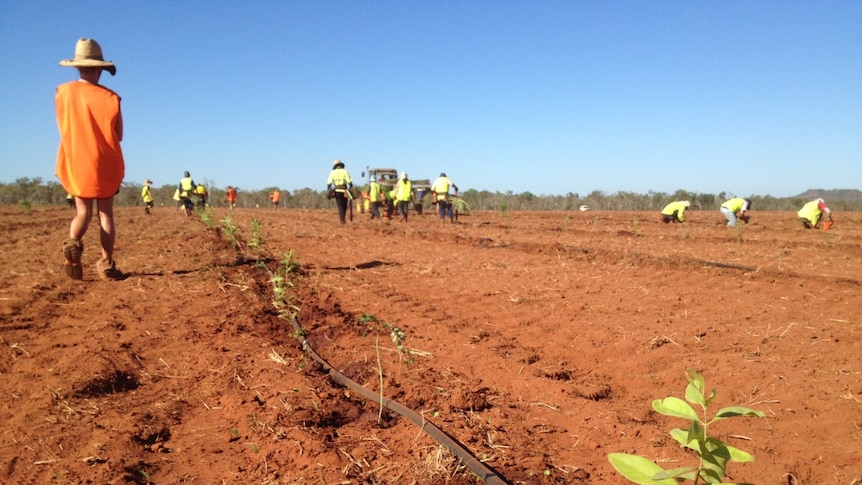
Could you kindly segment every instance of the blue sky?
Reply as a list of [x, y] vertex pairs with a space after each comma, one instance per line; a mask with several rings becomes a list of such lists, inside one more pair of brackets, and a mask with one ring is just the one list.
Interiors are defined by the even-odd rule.
[[341, 159], [356, 180], [367, 165], [407, 171], [413, 179], [434, 178], [443, 170], [462, 189], [541, 194], [690, 191], [787, 197], [811, 188], [862, 188], [862, 3], [858, 1], [421, 1], [75, 1], [5, 0], [0, 5], [0, 183], [26, 177], [56, 180], [53, 173], [58, 137], [52, 102], [56, 85], [76, 79], [76, 70], [57, 66], [60, 60], [73, 57], [76, 39], [94, 37], [119, 70], [114, 78], [104, 72], [101, 83], [122, 95], [125, 133], [126, 180], [138, 183], [149, 177], [157, 186], [176, 183], [188, 169], [197, 182], [253, 190], [276, 186], [289, 191], [306, 187], [323, 190], [333, 159]]

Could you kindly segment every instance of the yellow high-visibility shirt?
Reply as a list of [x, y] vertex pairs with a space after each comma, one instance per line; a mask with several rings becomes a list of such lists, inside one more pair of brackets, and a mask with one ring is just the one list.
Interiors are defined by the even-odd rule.
[[412, 182], [404, 179], [400, 179], [397, 184], [396, 189], [396, 201], [410, 201], [412, 197]]
[[370, 187], [369, 198], [371, 202], [379, 202], [381, 199], [381, 188], [379, 183], [375, 182], [371, 182]]

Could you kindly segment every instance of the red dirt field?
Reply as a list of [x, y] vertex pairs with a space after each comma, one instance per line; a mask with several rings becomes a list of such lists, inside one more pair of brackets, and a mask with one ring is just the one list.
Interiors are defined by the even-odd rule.
[[[412, 216], [408, 223], [369, 221], [364, 213], [342, 227], [334, 210], [236, 210], [228, 223], [225, 209], [215, 209], [212, 224], [159, 207], [151, 217], [140, 208], [117, 208], [117, 263], [129, 277], [112, 283], [95, 278], [99, 231], [92, 225], [85, 239], [84, 282], [65, 277], [60, 249], [72, 215], [69, 209], [1, 207], [3, 278], [0, 282], [0, 418], [0, 483], [468, 484], [481, 481], [417, 425], [339, 385], [305, 354], [290, 323], [278, 316], [271, 279], [288, 250], [299, 267], [286, 274], [288, 300], [300, 309], [298, 318], [312, 347], [334, 368], [366, 387], [420, 413], [494, 470], [501, 484], [627, 483], [607, 462], [609, 452], [638, 453], [671, 468], [696, 463], [696, 457], [680, 448], [667, 432], [686, 423], [654, 413], [649, 403], [670, 395], [683, 397], [686, 367], [696, 369], [718, 393], [713, 408], [741, 405], [764, 411], [765, 417], [724, 420], [709, 428], [716, 436], [754, 455], [755, 463], [730, 463], [728, 479], [763, 484], [862, 484], [862, 293], [862, 213], [838, 213], [831, 231], [804, 231], [792, 213], [754, 212], [752, 223], [733, 229], [724, 227], [719, 211], [688, 211], [686, 224], [664, 225], [654, 213], [608, 212], [475, 212], [453, 225], [440, 225], [433, 215]], [[229, 244], [232, 226], [239, 227], [240, 249]], [[257, 233], [264, 239], [261, 249], [247, 247]]]

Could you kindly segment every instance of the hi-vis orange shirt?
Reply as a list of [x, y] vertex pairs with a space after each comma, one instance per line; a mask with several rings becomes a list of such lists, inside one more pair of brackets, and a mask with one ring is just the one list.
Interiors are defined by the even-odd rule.
[[124, 177], [124, 160], [116, 127], [120, 117], [120, 97], [112, 91], [102, 86], [86, 82], [74, 81], [58, 86], [55, 98], [56, 116], [61, 139], [56, 164], [55, 173], [65, 190], [73, 195], [85, 198], [109, 198], [117, 193]]

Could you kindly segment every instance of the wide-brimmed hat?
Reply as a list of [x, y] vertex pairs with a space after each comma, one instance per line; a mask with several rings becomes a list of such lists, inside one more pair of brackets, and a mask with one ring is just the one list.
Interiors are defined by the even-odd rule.
[[59, 65], [65, 67], [100, 67], [108, 71], [111, 75], [115, 75], [116, 71], [115, 65], [110, 61], [105, 61], [103, 57], [102, 50], [98, 42], [93, 39], [82, 38], [77, 41], [75, 49], [75, 58], [60, 61]]
[[152, 181], [148, 179], [146, 179], [144, 183], [146, 185], [152, 185]]
[[402, 172], [401, 177], [403, 179], [408, 179], [408, 176], [406, 172]]
[[334, 160], [333, 165], [333, 169], [339, 167], [344, 168], [344, 163], [340, 160]]

